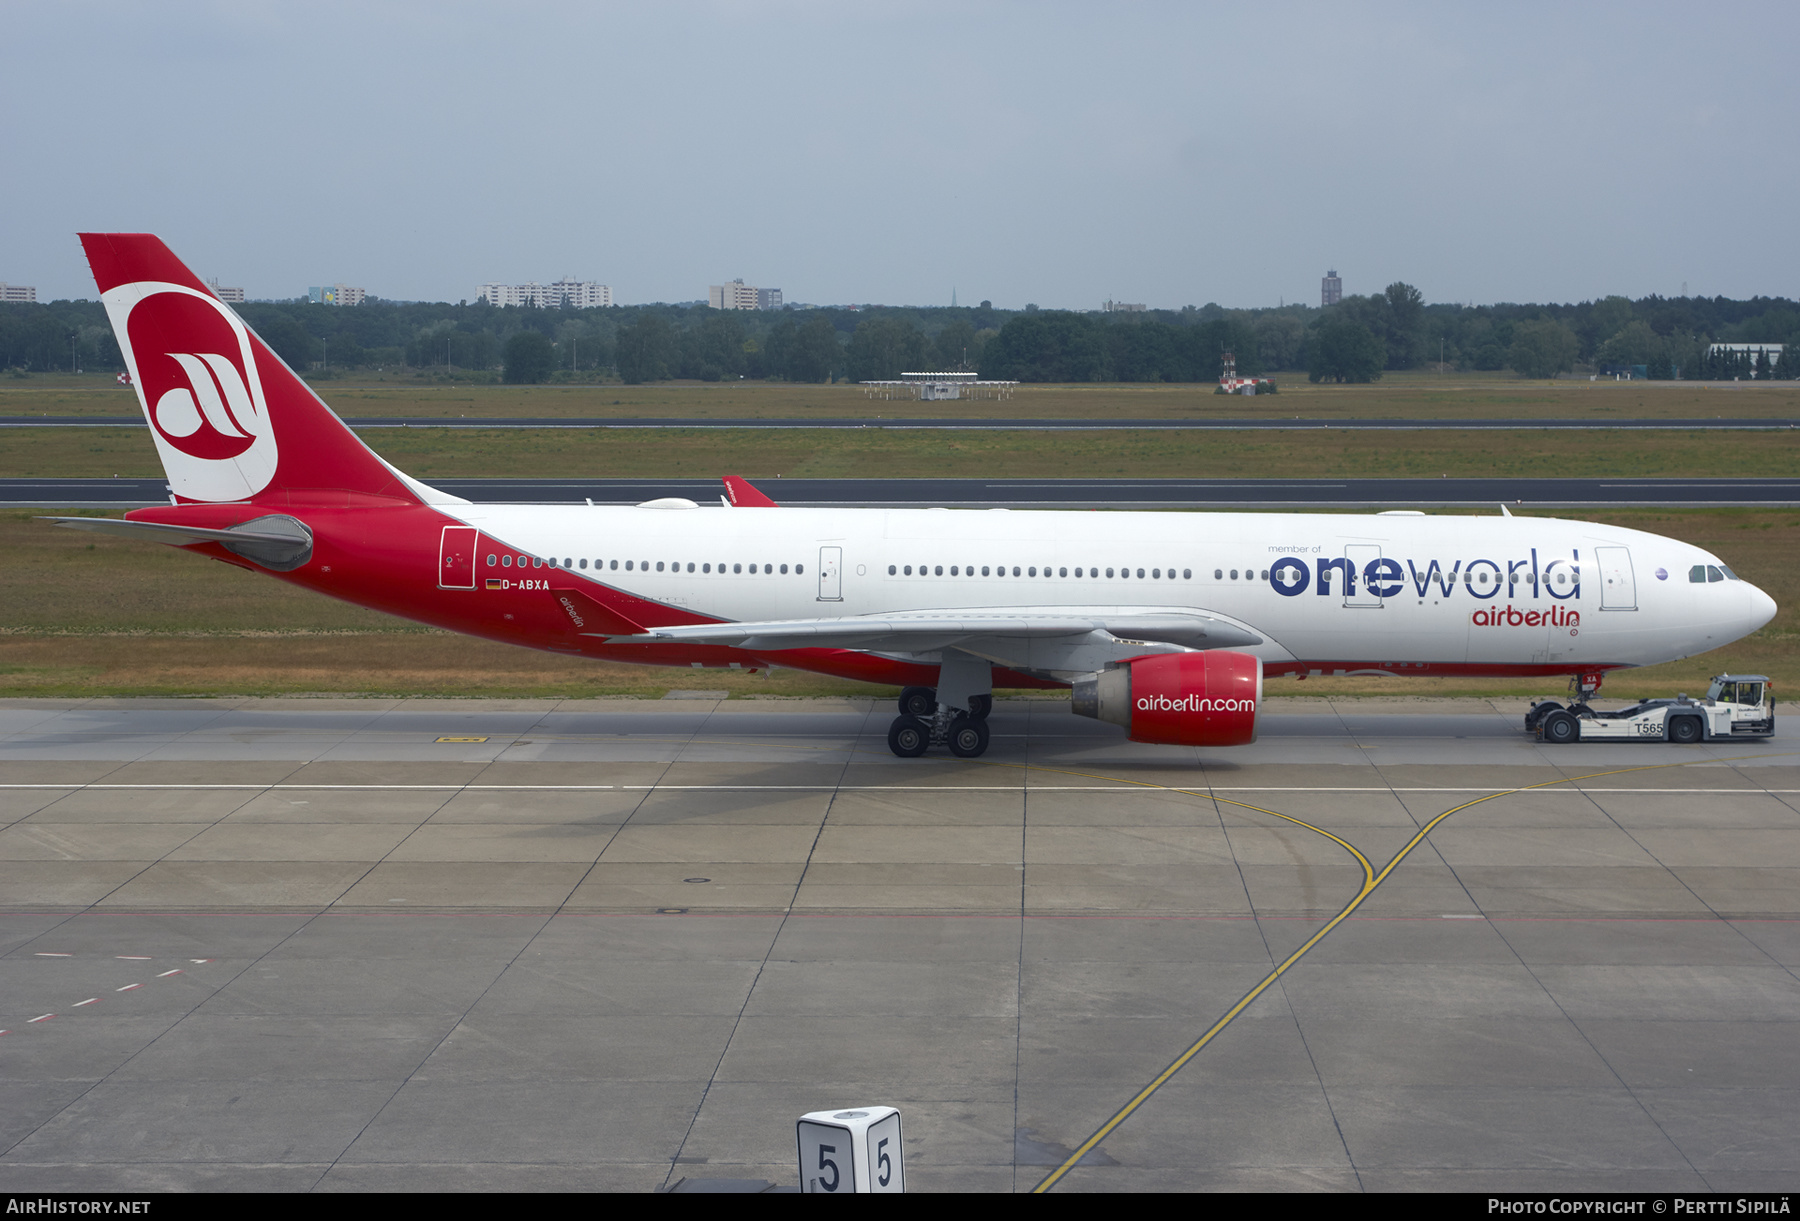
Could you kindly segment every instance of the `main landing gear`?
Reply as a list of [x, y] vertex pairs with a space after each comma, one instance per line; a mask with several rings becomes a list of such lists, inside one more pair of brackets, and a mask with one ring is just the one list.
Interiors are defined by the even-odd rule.
[[911, 687], [904, 690], [898, 702], [901, 714], [889, 725], [888, 738], [889, 749], [900, 758], [920, 757], [934, 744], [946, 745], [953, 755], [962, 758], [976, 758], [985, 753], [990, 741], [990, 731], [986, 722], [992, 706], [992, 693], [968, 696], [968, 712], [938, 704], [934, 688]]

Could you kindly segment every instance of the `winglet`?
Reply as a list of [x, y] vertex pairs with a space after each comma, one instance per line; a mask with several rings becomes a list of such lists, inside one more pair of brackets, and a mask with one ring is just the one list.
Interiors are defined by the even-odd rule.
[[779, 506], [743, 478], [735, 475], [722, 476], [732, 506], [739, 508], [771, 508]]

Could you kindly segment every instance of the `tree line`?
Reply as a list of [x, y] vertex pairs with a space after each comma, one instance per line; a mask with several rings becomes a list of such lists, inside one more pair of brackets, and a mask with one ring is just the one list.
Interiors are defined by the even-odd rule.
[[[968, 370], [987, 378], [1031, 382], [1206, 382], [1216, 380], [1226, 351], [1245, 376], [1303, 372], [1316, 381], [1370, 381], [1387, 371], [1433, 366], [1547, 377], [1582, 366], [1641, 367], [1651, 378], [1795, 377], [1800, 360], [1708, 353], [1712, 343], [1800, 344], [1800, 305], [1786, 298], [1620, 297], [1564, 305], [1427, 303], [1421, 290], [1399, 281], [1379, 293], [1348, 297], [1328, 309], [1302, 305], [1238, 310], [1216, 306], [1120, 313], [974, 307], [883, 307], [721, 311], [701, 305], [654, 305], [568, 310], [372, 300], [353, 308], [297, 302], [253, 302], [236, 308], [285, 362], [312, 377], [355, 368], [409, 368], [480, 380], [649, 382], [669, 379], [892, 380], [905, 371]], [[40, 304], [0, 304], [0, 367], [20, 373], [123, 367], [104, 309], [95, 301], [59, 301]]]

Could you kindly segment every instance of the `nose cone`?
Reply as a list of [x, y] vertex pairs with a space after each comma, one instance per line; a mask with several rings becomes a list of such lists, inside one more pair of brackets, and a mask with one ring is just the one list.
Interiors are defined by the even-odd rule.
[[1778, 610], [1778, 605], [1770, 596], [1759, 588], [1747, 582], [1739, 582], [1747, 604], [1745, 634], [1756, 631], [1772, 620]]

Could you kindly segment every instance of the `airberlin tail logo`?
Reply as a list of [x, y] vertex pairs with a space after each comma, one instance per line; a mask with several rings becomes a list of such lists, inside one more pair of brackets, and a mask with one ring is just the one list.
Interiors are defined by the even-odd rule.
[[209, 296], [176, 284], [139, 282], [109, 290], [105, 300], [174, 492], [191, 500], [232, 500], [248, 498], [268, 485], [277, 466], [276, 444], [248, 330], [227, 308]]
[[170, 388], [156, 398], [150, 417], [158, 432], [183, 452], [198, 458], [229, 458], [249, 449], [260, 429], [246, 384], [236, 365], [224, 354], [169, 352], [166, 357], [180, 366], [189, 385]]

